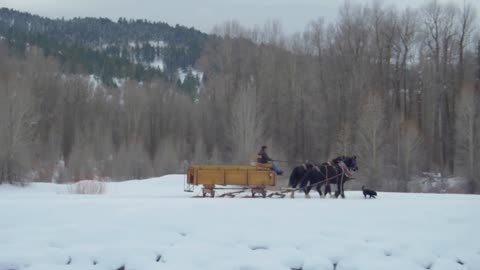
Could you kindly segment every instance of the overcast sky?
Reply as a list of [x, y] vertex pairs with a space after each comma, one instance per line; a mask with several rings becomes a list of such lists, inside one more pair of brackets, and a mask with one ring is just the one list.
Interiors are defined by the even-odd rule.
[[[67, 18], [88, 16], [93, 17], [106, 17], [116, 20], [120, 17], [133, 18], [144, 18], [149, 20], [166, 22], [172, 25], [179, 24], [189, 27], [191, 26], [208, 33], [214, 25], [232, 19], [239, 21], [243, 25], [250, 27], [257, 25], [263, 25], [267, 20], [276, 19], [281, 22], [284, 30], [289, 33], [303, 30], [308, 21], [322, 16], [328, 21], [335, 21], [339, 7], [345, 2], [341, 0], [0, 0], [0, 6], [6, 7], [54, 18], [63, 17]], [[386, 6], [394, 5], [398, 8], [402, 9], [408, 6], [417, 7], [425, 4], [428, 0], [380, 0]], [[480, 10], [480, 0], [467, 0], [475, 5], [478, 14]], [[371, 1], [359, 0], [349, 0], [353, 3], [371, 3]], [[463, 5], [463, 0], [452, 0], [460, 5]], [[440, 2], [447, 2], [447, 0], [440, 0]]]

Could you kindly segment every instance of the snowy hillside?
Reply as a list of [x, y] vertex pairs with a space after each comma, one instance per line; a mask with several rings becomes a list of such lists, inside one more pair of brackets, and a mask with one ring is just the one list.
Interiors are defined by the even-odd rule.
[[347, 199], [318, 199], [317, 193], [309, 201], [300, 194], [294, 199], [200, 198], [190, 198], [200, 192], [198, 187], [194, 193], [183, 193], [183, 175], [172, 175], [154, 179], [107, 184], [105, 195], [70, 195], [66, 185], [33, 184], [25, 188], [0, 185], [0, 270], [102, 269], [274, 269], [333, 270], [389, 269], [393, 270], [416, 269], [480, 269], [480, 215], [480, 196], [419, 194], [380, 193], [377, 200], [364, 199], [360, 191], [347, 192]]

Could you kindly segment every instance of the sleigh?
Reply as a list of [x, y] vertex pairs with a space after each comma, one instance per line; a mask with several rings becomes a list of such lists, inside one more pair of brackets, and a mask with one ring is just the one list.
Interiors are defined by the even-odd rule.
[[217, 197], [233, 197], [236, 195], [250, 190], [252, 198], [258, 194], [265, 198], [267, 195], [267, 189], [271, 187], [275, 187], [277, 179], [275, 172], [271, 170], [271, 166], [259, 165], [193, 165], [188, 168], [186, 175], [185, 186], [184, 190], [188, 192], [192, 192], [195, 186], [202, 186], [202, 193], [201, 198], [206, 196], [215, 197], [216, 191], [223, 190], [228, 190], [229, 192], [221, 194]]

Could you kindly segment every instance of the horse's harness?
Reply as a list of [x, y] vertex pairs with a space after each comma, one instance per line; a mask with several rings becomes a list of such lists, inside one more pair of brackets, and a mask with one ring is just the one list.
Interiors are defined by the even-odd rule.
[[[328, 166], [332, 167], [335, 171], [335, 176], [340, 176], [341, 174], [341, 182], [343, 183], [344, 178], [345, 174], [348, 178], [349, 177], [353, 176], [350, 170], [343, 161], [341, 161], [337, 164], [333, 165], [329, 162], [325, 163], [326, 164], [322, 166], [325, 168], [325, 174], [321, 171], [319, 166], [314, 166], [313, 170], [314, 169], [325, 177], [325, 184], [328, 185], [330, 180], [328, 176]], [[341, 172], [339, 174], [338, 168], [340, 168]]]
[[330, 180], [328, 176], [328, 166], [330, 166], [335, 169], [335, 173], [338, 177], [337, 173], [338, 173], [336, 166], [332, 165], [331, 164], [330, 162], [326, 162], [325, 165], [321, 166], [325, 168], [325, 174], [321, 171], [319, 166], [314, 166], [314, 170], [315, 170], [320, 173], [324, 178], [325, 176], [325, 184], [328, 185], [329, 185], [329, 180]]
[[341, 161], [340, 160], [339, 165], [342, 170], [342, 174], [343, 172], [347, 177], [351, 177], [353, 175], [351, 171], [343, 161]]

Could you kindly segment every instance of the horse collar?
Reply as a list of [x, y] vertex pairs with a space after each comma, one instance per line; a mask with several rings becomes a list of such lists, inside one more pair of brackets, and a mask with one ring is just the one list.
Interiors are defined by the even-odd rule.
[[340, 163], [339, 161], [340, 168], [341, 168], [343, 173], [348, 177], [351, 177], [352, 175], [351, 171], [350, 170], [342, 160]]

